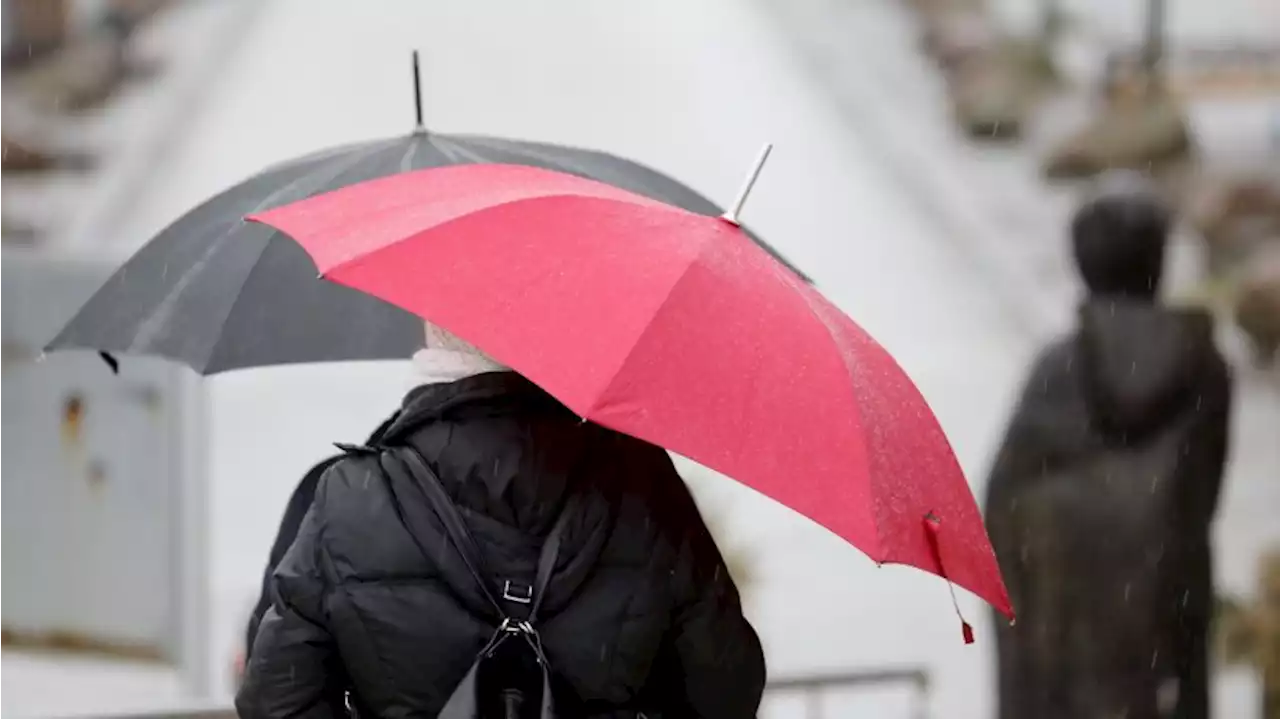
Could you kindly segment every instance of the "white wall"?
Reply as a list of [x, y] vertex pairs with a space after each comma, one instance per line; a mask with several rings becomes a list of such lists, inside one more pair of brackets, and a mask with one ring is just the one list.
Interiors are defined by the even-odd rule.
[[[4, 270], [4, 360], [3, 375], [5, 502], [4, 519], [5, 630], [36, 638], [63, 633], [95, 641], [137, 646], [161, 654], [176, 650], [176, 600], [172, 595], [173, 546], [171, 510], [175, 503], [173, 440], [181, 407], [177, 391], [180, 373], [174, 366], [151, 358], [129, 362], [117, 376], [93, 353], [61, 353], [36, 362], [43, 345], [113, 269], [108, 263], [52, 261], [26, 253], [6, 251]], [[78, 414], [68, 417], [69, 402], [78, 405]]]

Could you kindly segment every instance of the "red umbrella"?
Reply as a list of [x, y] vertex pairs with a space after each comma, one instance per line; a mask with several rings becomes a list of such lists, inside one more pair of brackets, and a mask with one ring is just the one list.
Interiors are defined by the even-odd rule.
[[406, 173], [355, 185], [249, 217], [283, 231], [304, 246], [324, 277], [396, 304], [468, 340], [538, 384], [584, 418], [657, 444], [720, 471], [822, 524], [880, 563], [905, 563], [948, 578], [1012, 617], [1010, 602], [972, 493], [937, 421], [914, 385], [887, 352], [832, 303], [754, 244], [732, 220], [698, 215], [600, 183], [541, 169], [503, 165], [468, 165]]

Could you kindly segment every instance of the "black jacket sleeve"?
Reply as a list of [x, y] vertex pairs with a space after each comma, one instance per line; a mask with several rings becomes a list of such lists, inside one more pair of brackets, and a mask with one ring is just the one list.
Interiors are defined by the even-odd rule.
[[1210, 523], [1216, 515], [1229, 451], [1233, 398], [1233, 380], [1230, 368], [1224, 358], [1215, 351], [1198, 395], [1197, 407], [1199, 423], [1192, 441], [1202, 443], [1203, 464], [1197, 468], [1198, 481], [1192, 505], [1203, 513], [1200, 519]]
[[[264, 573], [259, 598], [249, 619], [244, 646], [246, 657], [251, 651], [260, 625], [272, 602], [272, 579], [275, 571], [297, 535], [303, 519], [312, 503], [320, 477], [344, 455], [336, 455], [319, 463], [307, 472], [289, 499], [276, 536], [272, 546]], [[399, 415], [397, 411], [376, 428], [366, 443], [372, 445], [378, 442], [387, 429]]]
[[[1068, 390], [1060, 385], [1059, 370], [1068, 365], [1069, 345], [1058, 343], [1047, 348], [1039, 355], [1025, 381], [988, 475], [983, 511], [988, 534], [1015, 610], [1024, 612], [1029, 594], [1029, 573], [1020, 550], [1025, 529], [1019, 510], [1018, 496], [1041, 476], [1053, 456], [1044, 438], [1060, 430], [1055, 420], [1061, 413], [1061, 393]], [[999, 613], [993, 610], [997, 653], [997, 673], [998, 715], [1001, 719], [1027, 717], [1029, 708], [1024, 706], [1027, 658], [1022, 655], [1022, 643], [1016, 640], [1014, 630]]]
[[244, 648], [246, 656], [251, 652], [260, 626], [273, 600], [273, 575], [297, 536], [303, 520], [311, 506], [320, 476], [341, 457], [333, 457], [313, 467], [303, 478], [289, 499], [270, 553], [263, 577], [259, 598], [248, 623]]
[[675, 708], [682, 715], [723, 719], [747, 719], [755, 717], [763, 694], [766, 678], [765, 660], [758, 636], [743, 613], [738, 590], [725, 565], [722, 555], [698, 510], [692, 496], [665, 451], [660, 451], [659, 470], [669, 476], [655, 478], [673, 487], [669, 510], [683, 524], [673, 585], [677, 592], [677, 602], [665, 654], [673, 659], [680, 671], [670, 673], [670, 680], [676, 684], [673, 692], [682, 706]]
[[328, 586], [320, 561], [322, 535], [325, 522], [325, 481], [322, 477], [315, 499], [301, 524], [296, 538], [282, 560], [273, 577], [273, 600], [262, 621], [246, 666], [244, 681], [236, 699], [236, 708], [241, 719], [280, 719], [287, 718], [330, 719], [343, 716], [343, 684], [340, 680], [340, 661], [326, 625], [325, 604]]

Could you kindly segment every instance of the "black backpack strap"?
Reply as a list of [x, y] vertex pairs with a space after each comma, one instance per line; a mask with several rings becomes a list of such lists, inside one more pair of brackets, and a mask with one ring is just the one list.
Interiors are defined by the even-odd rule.
[[[453, 501], [448, 495], [438, 477], [415, 447], [405, 446], [397, 453], [409, 468], [407, 480], [422, 491], [443, 525], [473, 578], [480, 587], [487, 601], [504, 617], [509, 616], [492, 590], [479, 547]], [[527, 621], [530, 625], [536, 619], [558, 560], [567, 526], [576, 513], [580, 502], [578, 493], [571, 492], [541, 548], [531, 597], [511, 596], [505, 586], [502, 596], [514, 601], [531, 603]], [[425, 557], [430, 555], [410, 523], [405, 524]]]
[[[457, 508], [444, 489], [438, 478], [417, 449], [412, 447], [404, 447], [393, 453], [407, 466], [408, 472], [392, 466], [398, 462], [380, 461], [385, 472], [398, 471], [407, 483], [417, 488], [425, 497], [442, 524], [469, 572], [479, 586], [484, 597], [500, 615], [505, 617], [507, 613], [494, 595], [485, 574], [479, 549]], [[404, 524], [425, 557], [431, 557], [414, 522], [406, 520]], [[398, 501], [404, 511], [408, 511], [409, 504]]]
[[558, 560], [566, 529], [570, 521], [577, 513], [580, 495], [576, 492], [571, 492], [541, 548], [535, 578], [533, 603], [529, 615], [529, 623], [535, 622], [543, 602], [552, 573]]

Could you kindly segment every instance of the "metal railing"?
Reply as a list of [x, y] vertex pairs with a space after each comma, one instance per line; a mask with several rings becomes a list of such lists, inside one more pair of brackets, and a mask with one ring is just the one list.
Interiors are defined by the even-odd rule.
[[914, 719], [927, 719], [930, 687], [929, 675], [923, 668], [912, 667], [906, 668], [815, 674], [790, 678], [771, 679], [766, 688], [766, 696], [773, 698], [790, 694], [800, 695], [805, 699], [805, 719], [820, 719], [824, 717], [824, 698], [833, 691], [856, 689], [877, 688], [888, 685], [907, 685], [914, 689], [915, 697]]
[[91, 716], [83, 716], [77, 715], [76, 719], [237, 719], [235, 708], [224, 705], [215, 705], [198, 708], [173, 708], [115, 714], [103, 714]]
[[[766, 687], [766, 697], [773, 698], [790, 695], [799, 695], [805, 699], [805, 719], [822, 719], [824, 715], [824, 698], [832, 691], [872, 688], [896, 685], [907, 685], [914, 690], [916, 701], [914, 719], [927, 719], [930, 683], [928, 674], [923, 668], [907, 668], [828, 673], [771, 679]], [[205, 705], [197, 707], [164, 709], [146, 712], [101, 715], [90, 719], [237, 719], [233, 708], [223, 705]]]

